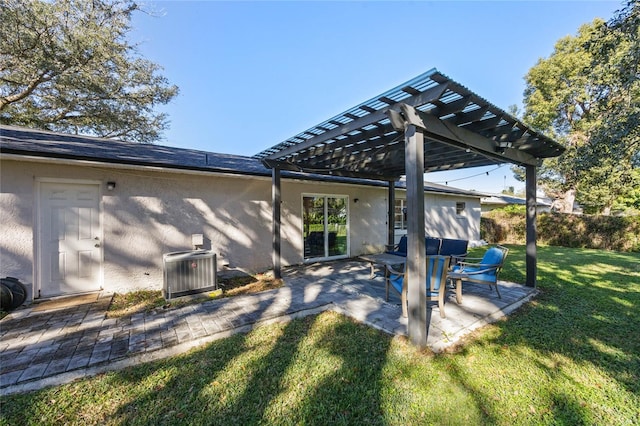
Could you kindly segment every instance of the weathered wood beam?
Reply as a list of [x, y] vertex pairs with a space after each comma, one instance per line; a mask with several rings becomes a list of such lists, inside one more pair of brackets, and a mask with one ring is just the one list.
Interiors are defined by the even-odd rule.
[[494, 127], [498, 125], [502, 119], [502, 115], [501, 114], [479, 121], [474, 121], [469, 124], [464, 126], [465, 129], [475, 132], [480, 132]]
[[[403, 173], [396, 174], [392, 174], [387, 171], [379, 167], [375, 167], [364, 170], [352, 171], [348, 170], [332, 169], [321, 169], [304, 165], [295, 164], [284, 161], [269, 161], [269, 165], [265, 164], [267, 168], [272, 168], [276, 167], [283, 171], [287, 171], [297, 173], [301, 176], [313, 174], [322, 175], [326, 175], [364, 179], [381, 180], [385, 181], [398, 179]], [[267, 160], [263, 160], [265, 163]]]
[[405, 156], [407, 207], [408, 214], [407, 227], [407, 254], [405, 272], [407, 289], [408, 311], [408, 331], [410, 342], [421, 348], [426, 347], [427, 339], [426, 278], [425, 244], [424, 193], [424, 139], [421, 131], [415, 125], [409, 124], [405, 131]]
[[469, 149], [487, 157], [491, 158], [504, 162], [510, 162], [524, 165], [528, 164], [533, 165], [538, 165], [540, 161], [531, 155], [519, 150], [511, 148], [507, 148], [503, 153], [496, 152], [497, 145], [494, 141], [469, 130], [465, 127], [459, 127], [441, 120], [426, 113], [421, 112], [414, 108], [408, 105], [400, 104], [399, 107], [403, 116], [407, 123], [415, 125], [424, 130], [426, 136], [440, 142], [445, 143], [463, 149]]
[[277, 279], [281, 278], [281, 176], [280, 169], [276, 168], [272, 168], [272, 229], [273, 233], [272, 238], [272, 249], [273, 271], [274, 277]]
[[395, 180], [388, 180], [388, 206], [387, 229], [387, 243], [389, 246], [393, 246], [395, 242]]
[[[325, 143], [321, 145], [311, 147], [307, 150], [301, 151], [295, 154], [294, 158], [298, 159], [308, 157], [322, 156], [335, 150], [334, 145], [343, 145], [347, 141], [355, 147], [361, 144], [379, 144], [385, 142], [380, 142], [385, 135], [393, 130], [390, 125], [388, 127], [384, 126], [376, 126], [375, 128], [367, 129], [361, 129], [358, 135], [345, 135], [345, 138], [338, 142], [329, 143]], [[377, 139], [378, 141], [369, 142], [370, 139]]]
[[526, 184], [525, 190], [526, 198], [526, 286], [536, 288], [537, 278], [537, 225], [536, 221], [537, 207], [537, 184], [536, 167], [528, 164], [525, 168], [526, 178], [525, 176]]
[[505, 124], [489, 129], [483, 132], [483, 135], [488, 138], [497, 139], [505, 135], [510, 135], [514, 129], [517, 123], [509, 121]]
[[[379, 137], [372, 140], [368, 140], [355, 144], [351, 144], [347, 146], [334, 147], [334, 149], [321, 155], [305, 156], [304, 158], [316, 157], [316, 163], [323, 166], [327, 165], [334, 160], [339, 159], [353, 155], [358, 155], [363, 152], [374, 154], [384, 153], [397, 148], [399, 141], [395, 141], [396, 137]], [[296, 156], [295, 160], [299, 160], [301, 158]]]
[[489, 109], [488, 105], [475, 110], [464, 113], [457, 114], [453, 117], [444, 120], [452, 123], [459, 126], [472, 123], [481, 120]]
[[[289, 147], [278, 151], [266, 157], [267, 161], [286, 157], [294, 153], [311, 147], [362, 128], [387, 118], [386, 112], [389, 108], [388, 106], [373, 113], [354, 119], [350, 122], [339, 126], [329, 131], [308, 139], [304, 142]], [[431, 88], [417, 95], [403, 100], [402, 102], [408, 105], [414, 106], [423, 105], [439, 98], [445, 91], [448, 85], [445, 83]]]
[[471, 100], [471, 96], [466, 96], [455, 101], [447, 103], [441, 102], [437, 102], [437, 106], [433, 109], [428, 111], [429, 114], [439, 117], [444, 117], [444, 116], [462, 111], [469, 104]]

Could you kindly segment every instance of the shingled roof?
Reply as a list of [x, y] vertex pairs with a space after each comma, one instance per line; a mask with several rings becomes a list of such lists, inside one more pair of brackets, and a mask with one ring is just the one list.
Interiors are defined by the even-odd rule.
[[[12, 126], [0, 125], [0, 154], [46, 159], [61, 159], [96, 162], [100, 163], [156, 167], [168, 169], [257, 176], [271, 176], [271, 170], [266, 167], [259, 158], [151, 144], [145, 144], [80, 135], [72, 135]], [[285, 178], [365, 185], [370, 186], [387, 186], [387, 182], [372, 180], [322, 175], [309, 173], [283, 172]], [[435, 184], [427, 184], [424, 191], [472, 196], [481, 196], [485, 194]], [[396, 188], [406, 188], [405, 181], [397, 181]]]

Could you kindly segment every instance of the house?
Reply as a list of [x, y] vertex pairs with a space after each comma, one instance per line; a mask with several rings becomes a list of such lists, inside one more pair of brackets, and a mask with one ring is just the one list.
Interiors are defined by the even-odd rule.
[[[510, 206], [526, 206], [526, 198], [517, 197], [512, 195], [502, 194], [483, 194], [486, 195], [481, 198], [481, 208], [482, 214], [493, 210]], [[551, 209], [551, 202], [547, 201], [547, 198], [538, 196], [536, 202], [536, 209], [537, 213], [549, 212]]]
[[[272, 173], [259, 158], [50, 132], [10, 126], [0, 126], [0, 277], [13, 276], [26, 284], [30, 291], [28, 300], [97, 291], [121, 292], [142, 289], [161, 289], [163, 282], [163, 254], [194, 249], [194, 242], [217, 253], [229, 266], [251, 273], [272, 268]], [[282, 175], [281, 253], [283, 266], [355, 256], [382, 251], [387, 242], [388, 188], [384, 181], [284, 171]], [[479, 240], [480, 194], [428, 183], [425, 187], [425, 232], [431, 235], [472, 240]], [[395, 198], [395, 229], [398, 236], [406, 231], [406, 184], [398, 180]]]

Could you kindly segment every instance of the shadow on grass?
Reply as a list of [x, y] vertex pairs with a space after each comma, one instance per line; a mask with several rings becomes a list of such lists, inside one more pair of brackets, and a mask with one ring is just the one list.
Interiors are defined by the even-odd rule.
[[[380, 424], [379, 377], [388, 347], [379, 343], [390, 339], [380, 339], [379, 332], [353, 333], [353, 327], [363, 327], [342, 316], [326, 314], [322, 317], [312, 316], [283, 325], [276, 340], [269, 341], [271, 335], [262, 328], [209, 345], [202, 353], [196, 352], [151, 365], [147, 370], [133, 377], [130, 372], [119, 373], [111, 380], [114, 386], [121, 386], [121, 382], [138, 383], [148, 381], [156, 386], [118, 409], [114, 419], [125, 424], [247, 424], [270, 423], [347, 423]], [[367, 377], [361, 375], [362, 347], [367, 347], [371, 352], [367, 357]], [[165, 370], [171, 377], [159, 388], [157, 378], [149, 380], [153, 376], [163, 375]], [[229, 377], [233, 371], [243, 371], [243, 377]], [[353, 335], [361, 336], [361, 341], [351, 341]], [[353, 386], [360, 386], [363, 392], [354, 392]]]
[[336, 313], [326, 313], [268, 327], [260, 327], [246, 334], [239, 334], [212, 343], [203, 348], [176, 357], [98, 376], [88, 391], [80, 382], [59, 388], [42, 390], [22, 397], [28, 399], [20, 411], [6, 410], [1, 417], [9, 424], [20, 419], [38, 423], [38, 419], [57, 418], [64, 423], [169, 425], [186, 424], [383, 424], [380, 396], [380, 378], [391, 339], [376, 331]]
[[[461, 387], [474, 398], [476, 404], [484, 413], [486, 419], [500, 419], [499, 424], [510, 418], [516, 423], [523, 421], [556, 424], [596, 424], [604, 420], [634, 424], [640, 421], [640, 411], [633, 402], [640, 393], [640, 313], [640, 258], [639, 254], [617, 253], [556, 247], [538, 247], [538, 282], [539, 296], [510, 317], [476, 333], [471, 341], [452, 350], [453, 356], [438, 356], [433, 360]], [[525, 282], [525, 246], [510, 246], [511, 252], [500, 279], [517, 282]], [[520, 407], [518, 411], [504, 407]]]
[[[502, 331], [495, 344], [522, 344], [547, 354], [560, 354], [579, 363], [590, 363], [605, 371], [633, 393], [640, 393], [640, 333], [640, 309], [640, 255], [629, 253], [617, 253], [591, 250], [569, 249], [558, 247], [538, 247], [538, 287], [541, 292], [536, 301], [497, 325]], [[509, 269], [505, 268], [507, 279], [518, 279], [517, 274], [524, 270], [524, 246], [511, 246]]]
[[[337, 314], [327, 313], [272, 327], [260, 327], [247, 334], [236, 335], [181, 356], [102, 376], [88, 396], [82, 382], [67, 387], [34, 393], [17, 408], [8, 408], [2, 415], [8, 423], [31, 418], [34, 424], [46, 413], [55, 412], [61, 423], [175, 424], [406, 424], [406, 418], [418, 419], [424, 406], [429, 417], [426, 422], [447, 423], [446, 410], [452, 408], [464, 415], [470, 412], [479, 423], [495, 424], [520, 423], [574, 424], [617, 423], [612, 420], [628, 419], [632, 425], [640, 419], [633, 395], [639, 395], [640, 343], [636, 330], [640, 329], [640, 271], [637, 267], [638, 256], [549, 247], [539, 248], [539, 297], [520, 311], [477, 334], [477, 339], [452, 354], [414, 357], [391, 350], [391, 338]], [[524, 247], [513, 246], [502, 279], [517, 280], [524, 269]], [[598, 423], [599, 414], [615, 413]], [[387, 376], [390, 364], [397, 375]], [[483, 412], [475, 417], [475, 409]]]

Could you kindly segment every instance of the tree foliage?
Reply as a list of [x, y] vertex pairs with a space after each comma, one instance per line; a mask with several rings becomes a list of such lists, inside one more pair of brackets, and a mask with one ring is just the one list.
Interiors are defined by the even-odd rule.
[[0, 123], [25, 126], [63, 132], [80, 133], [145, 142], [157, 141], [168, 125], [166, 114], [154, 112], [156, 106], [168, 103], [177, 93], [177, 87], [169, 84], [166, 78], [159, 74], [162, 69], [154, 63], [139, 56], [136, 46], [127, 41], [127, 35], [131, 28], [131, 15], [140, 8], [132, 0], [0, 0]]
[[524, 120], [533, 126], [550, 133], [567, 147], [565, 154], [558, 158], [547, 160], [539, 171], [539, 181], [549, 195], [566, 199], [565, 211], [571, 209], [573, 195], [589, 211], [608, 211], [619, 199], [623, 199], [639, 184], [635, 170], [640, 164], [640, 6], [637, 0], [631, 0], [608, 22], [597, 19], [580, 27], [576, 35], [562, 38], [556, 43], [554, 51], [549, 58], [539, 60], [526, 76], [525, 105]]

